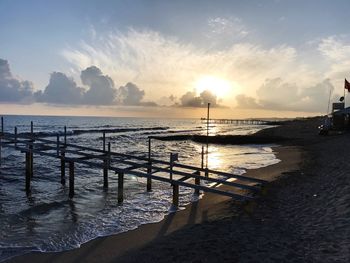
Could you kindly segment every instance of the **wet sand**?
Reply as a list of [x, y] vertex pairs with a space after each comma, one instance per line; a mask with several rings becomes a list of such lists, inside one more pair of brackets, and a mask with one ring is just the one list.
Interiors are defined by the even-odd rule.
[[318, 118], [291, 122], [287, 125], [265, 130], [258, 134], [266, 136], [283, 136], [287, 139], [283, 146], [274, 148], [281, 162], [264, 168], [248, 171], [248, 175], [272, 181], [256, 200], [243, 205], [238, 204], [225, 197], [206, 193], [203, 199], [190, 205], [184, 210], [171, 214], [159, 223], [144, 225], [133, 231], [94, 240], [85, 244], [81, 248], [65, 252], [55, 253], [32, 253], [14, 258], [9, 262], [350, 262], [350, 179], [348, 172], [350, 165], [348, 160], [350, 141], [348, 134], [329, 136], [325, 137], [317, 135]]

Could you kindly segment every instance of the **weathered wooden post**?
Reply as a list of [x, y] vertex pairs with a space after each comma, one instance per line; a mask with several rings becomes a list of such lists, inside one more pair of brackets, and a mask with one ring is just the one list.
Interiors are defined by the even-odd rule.
[[122, 203], [124, 198], [123, 192], [124, 182], [124, 173], [120, 172], [122, 173], [118, 173], [118, 203]]
[[60, 139], [58, 134], [56, 137], [56, 153], [57, 157], [59, 157], [60, 147]]
[[170, 180], [174, 179], [173, 178], [173, 153], [170, 153], [170, 165], [169, 170]]
[[148, 160], [147, 175], [148, 173], [147, 180], [147, 190], [148, 192], [152, 190], [152, 178], [151, 180], [152, 169], [151, 152], [151, 139], [149, 136], [148, 141]]
[[106, 140], [105, 136], [105, 132], [103, 132], [103, 151], [106, 151], [106, 141], [105, 138]]
[[1, 126], [0, 141], [0, 166], [1, 168], [2, 158], [2, 137], [4, 133], [4, 128], [3, 117], [1, 117]]
[[[200, 178], [197, 178], [196, 176], [195, 181], [195, 185], [200, 186]], [[201, 194], [200, 193], [200, 190], [199, 189], [195, 189], [195, 192], [193, 192], [197, 195]], [[195, 173], [194, 171], [194, 174], [200, 176], [200, 171], [196, 171]]]
[[173, 184], [173, 206], [178, 207], [179, 205], [179, 185], [177, 184]]
[[72, 199], [74, 195], [74, 163], [75, 162], [71, 161], [69, 163], [69, 198]]
[[108, 169], [110, 165], [110, 156], [111, 148], [111, 144], [109, 141], [108, 146], [108, 153], [107, 153], [103, 162], [104, 162], [104, 167], [103, 171], [104, 183], [103, 187], [106, 189], [108, 188]]
[[64, 147], [66, 147], [67, 141], [67, 129], [65, 125], [64, 127]]
[[30, 136], [31, 138], [29, 146], [29, 150], [30, 166], [30, 174], [32, 179], [33, 177], [34, 172], [33, 159], [33, 151], [34, 135], [34, 130], [33, 123], [31, 120], [31, 128], [30, 133], [31, 131], [31, 136]]
[[201, 155], [201, 167], [203, 170], [204, 166], [204, 147], [202, 144]]
[[173, 170], [174, 162], [177, 161], [178, 161], [178, 153], [170, 153], [170, 168], [169, 166], [170, 170], [169, 168], [170, 172], [169, 171], [170, 175], [170, 178], [172, 181], [173, 177]]
[[15, 149], [17, 146], [17, 127], [14, 128], [15, 138]]
[[61, 184], [64, 185], [65, 185], [66, 182], [65, 177], [65, 149], [64, 147], [61, 151]]
[[29, 151], [26, 151], [25, 154], [25, 186], [26, 194], [29, 194], [30, 192], [31, 175], [30, 174], [30, 156]]

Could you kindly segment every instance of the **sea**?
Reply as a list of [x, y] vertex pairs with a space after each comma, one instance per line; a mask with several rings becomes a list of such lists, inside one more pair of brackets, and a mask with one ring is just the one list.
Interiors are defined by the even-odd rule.
[[[76, 165], [75, 196], [71, 201], [68, 197], [69, 188], [60, 184], [60, 162], [55, 159], [34, 155], [34, 178], [31, 184], [31, 194], [27, 196], [25, 190], [25, 158], [23, 153], [7, 148], [2, 148], [2, 155], [0, 173], [0, 261], [19, 255], [33, 251], [53, 252], [73, 249], [93, 239], [132, 230], [144, 224], [161, 221], [168, 213], [174, 212], [172, 205], [172, 189], [169, 184], [153, 181], [151, 192], [147, 192], [145, 179], [126, 174], [124, 181], [124, 203], [117, 204], [117, 176], [110, 171], [108, 192], [103, 189], [103, 175], [101, 169], [90, 168], [82, 165]], [[148, 137], [187, 134], [206, 134], [206, 124], [197, 119], [175, 119], [96, 117], [19, 116], [4, 116], [4, 132], [13, 132], [16, 126], [19, 134], [30, 132], [30, 121], [34, 123], [34, 133], [54, 141], [57, 133], [62, 134], [65, 125], [67, 129], [67, 143], [103, 149], [102, 130], [106, 130], [106, 141], [111, 143], [111, 151], [145, 157], [148, 153]], [[211, 144], [208, 149], [208, 168], [235, 174], [243, 174], [249, 169], [261, 168], [279, 162], [272, 149], [273, 145], [219, 145]], [[151, 157], [168, 161], [171, 153], [178, 153], [179, 158], [178, 162], [200, 167], [202, 145], [189, 140], [177, 141], [163, 141], [152, 139]], [[209, 128], [209, 135], [241, 135], [250, 134], [271, 126], [255, 125], [211, 124]], [[193, 194], [193, 190], [181, 186], [179, 209], [183, 209], [188, 203], [198, 201], [198, 197]], [[160, 176], [169, 176], [160, 172]]]

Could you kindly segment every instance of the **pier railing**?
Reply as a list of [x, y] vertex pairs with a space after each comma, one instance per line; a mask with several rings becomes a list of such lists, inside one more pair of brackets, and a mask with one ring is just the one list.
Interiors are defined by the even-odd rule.
[[[4, 127], [3, 118], [1, 118], [0, 147], [0, 170], [1, 168], [1, 156], [2, 148], [11, 148], [25, 154], [25, 190], [28, 195], [31, 191], [31, 181], [35, 180], [34, 171], [34, 156], [44, 156], [58, 160], [60, 164], [61, 176], [60, 180], [62, 185], [66, 185], [66, 171], [68, 168], [69, 192], [69, 198], [73, 198], [75, 190], [75, 172], [76, 164], [78, 164], [103, 170], [103, 184], [104, 188], [108, 188], [108, 178], [115, 175], [109, 175], [109, 171], [113, 171], [117, 174], [118, 182], [118, 202], [123, 202], [124, 196], [124, 176], [129, 175], [146, 178], [146, 187], [147, 191], [152, 191], [152, 180], [169, 183], [173, 189], [173, 204], [178, 207], [179, 201], [179, 187], [182, 186], [194, 189], [195, 194], [199, 194], [200, 191], [213, 193], [230, 197], [237, 201], [244, 201], [254, 198], [254, 193], [259, 192], [261, 185], [265, 183], [264, 180], [213, 170], [206, 168], [178, 163], [176, 155], [171, 154], [169, 161], [152, 158], [151, 153], [151, 138], [149, 138], [148, 147], [149, 145], [148, 157], [143, 157], [127, 154], [115, 152], [111, 150], [111, 143], [106, 144], [106, 135], [103, 131], [102, 149], [94, 148], [71, 143], [67, 143], [67, 132], [65, 126], [63, 134], [56, 136], [56, 140], [52, 140], [38, 137], [34, 133], [33, 121], [31, 122], [30, 133], [22, 134], [17, 132], [16, 126], [13, 133], [4, 132]], [[224, 185], [229, 187], [230, 191], [216, 187], [219, 185]], [[244, 194], [235, 192], [238, 189], [245, 189]], [[237, 179], [238, 181], [232, 181], [227, 179]], [[202, 182], [208, 182], [204, 185]]]

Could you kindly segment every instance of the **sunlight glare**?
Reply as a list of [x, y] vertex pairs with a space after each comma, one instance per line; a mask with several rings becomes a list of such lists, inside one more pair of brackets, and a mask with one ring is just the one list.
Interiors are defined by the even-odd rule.
[[218, 77], [212, 76], [203, 76], [196, 81], [195, 86], [196, 90], [199, 94], [205, 90], [208, 90], [220, 98], [225, 97], [232, 90], [232, 86], [230, 82], [227, 80]]

